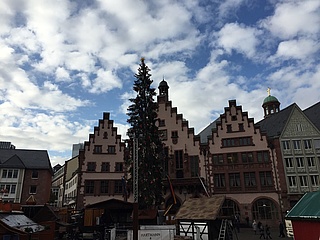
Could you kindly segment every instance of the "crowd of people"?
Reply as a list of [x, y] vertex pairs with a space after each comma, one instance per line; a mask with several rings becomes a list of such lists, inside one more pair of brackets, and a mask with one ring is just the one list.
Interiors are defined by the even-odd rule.
[[[270, 228], [270, 227], [267, 223], [265, 226], [259, 221], [260, 222], [256, 222], [256, 220], [253, 220], [252, 225], [253, 230], [255, 235], [260, 234], [259, 239], [272, 239]], [[285, 228], [283, 222], [279, 221], [279, 237], [283, 238], [285, 237], [285, 233], [284, 232]]]

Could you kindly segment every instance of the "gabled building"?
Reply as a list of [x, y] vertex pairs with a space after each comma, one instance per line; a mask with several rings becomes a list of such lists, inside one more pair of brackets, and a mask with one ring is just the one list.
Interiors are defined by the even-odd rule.
[[63, 202], [63, 206], [68, 206], [68, 208], [72, 209], [76, 209], [77, 201], [76, 203], [78, 193], [79, 171], [79, 159], [78, 155], [65, 162], [64, 169], [64, 187]]
[[86, 206], [111, 199], [126, 200], [127, 196], [125, 189], [125, 182], [123, 179], [126, 171], [124, 163], [124, 152], [125, 144], [121, 140], [121, 136], [117, 134], [117, 129], [114, 125], [109, 113], [103, 113], [103, 119], [99, 119], [98, 126], [94, 127], [94, 133], [89, 135], [89, 140], [84, 143], [84, 149], [79, 151], [79, 178], [77, 199], [78, 205], [77, 207], [79, 210]]
[[202, 144], [207, 144], [208, 151], [207, 156], [207, 164], [208, 188], [211, 194], [221, 194], [225, 195], [226, 199], [222, 208], [221, 215], [226, 216], [234, 216], [239, 215], [241, 222], [245, 222], [245, 218], [274, 222], [274, 220], [280, 218], [279, 198], [276, 190], [278, 182], [276, 175], [277, 175], [276, 164], [273, 157], [273, 153], [269, 147], [266, 135], [261, 132], [259, 127], [256, 126], [253, 118], [249, 118], [248, 113], [242, 110], [242, 106], [238, 106], [235, 100], [229, 100], [229, 107], [225, 107], [224, 112], [219, 118], [203, 130], [199, 135], [202, 140]]
[[51, 188], [51, 181], [53, 173], [48, 154], [46, 150], [31, 150], [8, 148], [10, 149], [0, 149], [0, 183], [1, 195], [3, 201], [8, 201], [22, 204], [27, 204], [29, 199], [33, 199], [33, 203], [40, 205], [48, 203], [50, 198]]
[[[159, 85], [159, 94], [157, 98], [158, 107], [159, 129], [159, 133], [164, 146], [164, 154], [165, 158], [164, 163], [164, 172], [166, 176], [168, 176], [172, 185], [177, 202], [170, 211], [173, 215], [178, 210], [180, 206], [187, 198], [194, 197], [199, 197], [207, 194], [203, 185], [205, 173], [205, 166], [204, 157], [200, 155], [200, 139], [194, 135], [194, 128], [190, 128], [188, 121], [184, 119], [182, 114], [179, 114], [177, 108], [172, 106], [172, 103], [169, 99], [169, 87], [166, 81], [162, 80]], [[174, 201], [168, 182], [166, 181], [165, 195], [164, 196], [166, 200], [166, 208], [168, 208]]]
[[64, 176], [65, 166], [66, 165], [62, 166], [59, 164], [53, 167], [54, 174], [52, 178], [52, 193], [54, 196], [54, 202], [49, 203], [53, 206], [61, 208], [63, 205], [64, 187]]
[[290, 210], [305, 193], [319, 190], [319, 184], [320, 174], [319, 176], [320, 165], [319, 161], [320, 155], [320, 132], [317, 126], [319, 123], [319, 103], [308, 109], [304, 112], [294, 103], [282, 110], [268, 115], [263, 120], [258, 123], [262, 131], [267, 134], [269, 141], [275, 152], [275, 157], [278, 165], [282, 207], [284, 211]]

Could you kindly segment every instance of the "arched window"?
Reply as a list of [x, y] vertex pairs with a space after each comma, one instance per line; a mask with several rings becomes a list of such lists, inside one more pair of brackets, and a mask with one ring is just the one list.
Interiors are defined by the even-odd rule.
[[277, 208], [273, 202], [271, 200], [267, 199], [260, 199], [256, 201], [255, 201], [252, 208], [252, 215], [254, 219], [264, 220], [271, 219], [278, 219], [278, 212]]
[[222, 207], [220, 211], [220, 216], [234, 216], [238, 213], [240, 213], [240, 210], [238, 205], [237, 204], [237, 203], [230, 199], [225, 199], [225, 200]]

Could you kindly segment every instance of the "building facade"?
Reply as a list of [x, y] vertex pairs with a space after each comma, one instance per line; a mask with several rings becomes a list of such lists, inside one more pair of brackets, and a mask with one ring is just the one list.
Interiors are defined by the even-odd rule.
[[33, 204], [43, 205], [49, 202], [51, 191], [51, 181], [53, 173], [48, 154], [46, 150], [40, 150], [8, 149], [1, 148], [0, 151], [0, 181], [1, 195], [3, 201], [8, 201], [21, 204], [21, 206], [30, 202], [27, 201], [31, 199]]
[[125, 182], [123, 179], [126, 171], [124, 161], [125, 143], [121, 140], [121, 136], [117, 134], [117, 129], [113, 124], [113, 120], [110, 120], [110, 113], [103, 113], [103, 119], [99, 120], [98, 126], [94, 127], [94, 133], [89, 135], [89, 141], [84, 142], [84, 149], [79, 151], [79, 177], [77, 201], [78, 205], [77, 208], [80, 209], [88, 205], [93, 204], [111, 199], [126, 200], [125, 186]]
[[319, 163], [320, 155], [320, 134], [319, 130], [310, 118], [300, 109], [298, 105], [294, 103], [279, 112], [271, 114], [265, 117], [265, 119], [258, 123], [261, 128], [267, 135], [269, 140], [275, 147], [276, 154], [279, 164], [279, 171], [280, 185], [282, 190], [281, 195], [282, 204], [284, 212], [290, 210], [306, 192], [319, 191], [319, 173], [320, 167]]
[[278, 183], [276, 165], [265, 134], [261, 133], [260, 129], [255, 124], [253, 119], [248, 117], [248, 113], [242, 111], [242, 107], [237, 105], [235, 100], [230, 100], [229, 105], [216, 121], [211, 124], [200, 133], [201, 138], [208, 146], [207, 162], [208, 188], [211, 194], [222, 194], [226, 196], [226, 200], [222, 208], [221, 216], [234, 216], [238, 214], [243, 222], [246, 218], [273, 222], [281, 217], [279, 203], [279, 198], [276, 189]]
[[170, 192], [169, 183], [172, 185], [174, 192], [176, 203], [170, 211], [171, 214], [176, 213], [180, 206], [187, 198], [194, 197], [199, 197], [207, 194], [206, 189], [204, 185], [205, 167], [204, 157], [200, 155], [200, 139], [194, 133], [194, 128], [190, 128], [188, 121], [184, 119], [182, 114], [179, 114], [177, 108], [172, 106], [172, 103], [169, 99], [169, 87], [166, 81], [164, 80], [159, 83], [159, 94], [157, 99], [158, 107], [158, 123], [159, 133], [164, 146], [164, 161], [163, 165], [164, 173], [164, 179], [168, 176], [168, 180], [164, 180], [165, 183], [165, 189], [164, 193], [166, 209], [168, 209], [173, 202], [173, 193]]

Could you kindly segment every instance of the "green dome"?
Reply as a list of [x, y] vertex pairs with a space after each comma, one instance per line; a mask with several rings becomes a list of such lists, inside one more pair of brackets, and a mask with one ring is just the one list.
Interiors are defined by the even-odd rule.
[[264, 99], [263, 104], [265, 104], [269, 102], [279, 102], [277, 98], [273, 96], [270, 95], [268, 96]]

